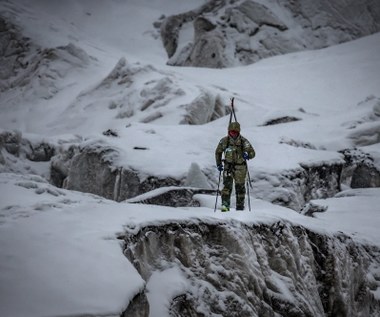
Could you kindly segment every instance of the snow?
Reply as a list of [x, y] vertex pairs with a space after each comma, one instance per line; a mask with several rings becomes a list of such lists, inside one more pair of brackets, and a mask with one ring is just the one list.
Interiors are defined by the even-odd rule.
[[[0, 9], [14, 15], [27, 36], [43, 47], [63, 46], [72, 43], [86, 51], [90, 59], [89, 66], [70, 72], [65, 79], [62, 88], [52, 100], [38, 98], [38, 93], [17, 104], [11, 100], [25, 97], [15, 90], [0, 99], [0, 130], [19, 130], [30, 139], [43, 138], [55, 144], [76, 143], [85, 139], [89, 142], [103, 142], [119, 150], [118, 163], [148, 175], [183, 178], [196, 163], [201, 171], [214, 168], [214, 148], [226, 131], [227, 117], [201, 126], [178, 125], [182, 114], [173, 104], [185, 104], [197, 96], [201, 86], [220, 93], [225, 98], [236, 96], [237, 115], [242, 127], [242, 133], [255, 147], [258, 156], [249, 163], [251, 176], [262, 172], [273, 174], [296, 168], [303, 164], [341, 162], [342, 157], [337, 151], [354, 145], [355, 136], [378, 129], [373, 117], [376, 98], [380, 98], [380, 33], [348, 43], [320, 50], [290, 54], [267, 59], [250, 66], [219, 70], [212, 69], [176, 68], [165, 65], [167, 57], [152, 25], [163, 14], [168, 15], [195, 8], [205, 1], [152, 0], [102, 1], [86, 0], [65, 2], [42, 0], [1, 2]], [[380, 246], [379, 189], [348, 190], [330, 199], [313, 201], [328, 208], [326, 212], [306, 217], [292, 210], [251, 197], [252, 212], [214, 213], [215, 196], [197, 195], [201, 208], [174, 208], [133, 204], [133, 200], [117, 203], [97, 196], [55, 188], [42, 178], [31, 174], [46, 175], [48, 167], [45, 163], [36, 164], [31, 171], [24, 168], [20, 159], [12, 163], [24, 174], [0, 173], [0, 315], [13, 317], [30, 316], [120, 315], [134, 296], [147, 286], [149, 303], [154, 307], [149, 316], [168, 316], [168, 302], [188, 287], [183, 273], [173, 267], [161, 272], [155, 272], [146, 283], [122, 252], [122, 241], [117, 238], [125, 231], [134, 232], [147, 225], [175, 222], [224, 222], [240, 221], [247, 224], [272, 223], [279, 220], [305, 226], [314, 230], [333, 235], [341, 231], [360, 242]], [[165, 108], [163, 117], [152, 123], [143, 124], [134, 117], [124, 120], [115, 119], [106, 106], [119, 92], [115, 87], [108, 89], [100, 102], [95, 89], [123, 56], [130, 65], [152, 65], [157, 70], [141, 74], [134, 87], [139, 92], [150, 78], [160, 79], [169, 76], [178, 87], [186, 91], [186, 95], [175, 99]], [[266, 127], [262, 126], [266, 121], [284, 115], [300, 117], [300, 121]], [[279, 143], [284, 138], [311, 144], [316, 149], [308, 149]], [[368, 149], [380, 165], [380, 145], [369, 143]], [[108, 128], [116, 129], [119, 136], [111, 139], [100, 134]], [[278, 278], [278, 286], [290, 297], [286, 284]], [[136, 151], [135, 147], [147, 147]], [[137, 102], [138, 94], [132, 97]]]
[[[197, 223], [201, 221], [212, 223], [238, 221], [249, 224], [265, 223], [269, 224], [280, 220], [302, 225], [325, 234], [333, 234], [339, 231], [343, 231], [359, 241], [380, 245], [380, 238], [378, 230], [380, 224], [379, 217], [373, 217], [379, 212], [380, 198], [380, 189], [363, 190], [353, 197], [346, 197], [316, 201], [329, 206], [328, 212], [318, 215], [314, 218], [306, 217], [287, 208], [276, 206], [261, 200], [252, 199], [253, 211], [222, 213], [213, 211], [215, 201], [213, 196], [198, 195], [203, 206], [199, 208], [174, 208], [114, 202], [92, 195], [55, 188], [47, 183], [41, 183], [34, 178], [3, 173], [0, 179], [1, 204], [0, 225], [0, 286], [2, 314], [6, 316], [39, 316], [97, 314], [121, 314], [131, 299], [144, 287], [145, 282], [123, 254], [121, 242], [117, 238], [126, 229], [133, 233], [148, 225], [175, 222], [190, 222]], [[163, 316], [169, 301], [187, 287], [185, 279], [174, 267], [166, 271], [154, 273], [147, 283], [148, 298], [154, 310], [151, 316]]]
[[[149, 280], [147, 284], [148, 295], [147, 295], [149, 303], [155, 308], [150, 314], [151, 317], [159, 317], [167, 315], [168, 310], [169, 311], [171, 300], [177, 296], [183, 294], [189, 286], [184, 275], [182, 271], [177, 268], [173, 267], [162, 271], [157, 271], [153, 273]], [[163, 287], [163, 280], [165, 283], [165, 287]]]
[[[319, 213], [314, 216], [326, 225], [333, 222], [335, 230], [346, 233], [355, 237], [357, 236], [368, 241], [370, 243], [376, 242], [376, 246], [380, 240], [379, 230], [376, 226], [370, 225], [372, 222], [377, 223], [378, 215], [380, 211], [380, 205], [378, 205], [380, 191], [377, 189], [364, 189], [359, 190], [350, 190], [344, 191], [336, 195], [338, 198], [332, 198], [324, 200], [314, 200], [315, 203], [328, 206], [328, 213]], [[363, 224], [365, 228], [363, 231]]]

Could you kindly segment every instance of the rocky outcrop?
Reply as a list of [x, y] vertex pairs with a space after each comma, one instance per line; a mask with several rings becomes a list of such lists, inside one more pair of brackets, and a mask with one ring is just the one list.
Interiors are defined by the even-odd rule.
[[216, 190], [206, 189], [202, 189], [182, 187], [162, 187], [158, 190], [154, 190], [146, 194], [141, 195], [128, 200], [129, 203], [140, 203], [147, 204], [168, 206], [175, 207], [200, 207], [200, 202], [193, 198], [194, 195], [199, 194], [216, 194]]
[[257, 173], [253, 178], [253, 196], [262, 199], [299, 211], [304, 208], [305, 204], [312, 199], [320, 199], [332, 197], [341, 190], [341, 175], [343, 167], [343, 162], [327, 163], [320, 163], [322, 164], [304, 165], [297, 169], [284, 172], [279, 175], [268, 175], [264, 173]]
[[[199, 206], [198, 202], [192, 199], [193, 195], [199, 192], [185, 188], [178, 188], [178, 186], [184, 187], [183, 180], [178, 180], [169, 177], [161, 179], [152, 176], [142, 179], [139, 173], [125, 167], [119, 167], [114, 164], [119, 154], [117, 150], [106, 145], [95, 144], [76, 148], [54, 158], [51, 172], [52, 180], [56, 181], [55, 185], [74, 190], [96, 194], [119, 202], [128, 199], [132, 202], [136, 202], [172, 206]], [[253, 189], [252, 193], [254, 197], [266, 200], [300, 211], [309, 200], [313, 199], [333, 197], [340, 189], [340, 180], [343, 163], [335, 163], [335, 164], [305, 165], [302, 168], [279, 175], [275, 183], [268, 182], [267, 175], [257, 174], [253, 179]], [[145, 196], [143, 195], [158, 188], [162, 189]], [[143, 194], [136, 199], [130, 199]]]
[[45, 162], [50, 161], [53, 156], [55, 155], [55, 150], [56, 152], [55, 146], [52, 145], [46, 142], [41, 142], [41, 143], [34, 145], [36, 144], [29, 144], [30, 152], [26, 153], [27, 157], [30, 161], [41, 162]]
[[269, 120], [263, 123], [263, 126], [267, 126], [279, 124], [292, 122], [302, 120], [296, 117], [290, 116], [283, 116], [285, 117], [280, 117], [272, 119]]
[[303, 172], [301, 177], [297, 175], [296, 177], [304, 180], [304, 189], [301, 191], [306, 202], [313, 199], [327, 198], [334, 195], [340, 191], [340, 178], [342, 169], [342, 165], [338, 163], [333, 164], [311, 165], [302, 164]]
[[[176, 268], [187, 281], [185, 290], [178, 291], [174, 297], [167, 300], [171, 303], [169, 309], [172, 316], [207, 316], [215, 314], [222, 316], [272, 316], [375, 316], [380, 314], [380, 301], [371, 293], [380, 287], [380, 279], [373, 269], [380, 266], [380, 251], [377, 247], [365, 246], [353, 241], [345, 235], [329, 236], [314, 232], [304, 228], [281, 223], [254, 225], [250, 226], [235, 221], [215, 223], [194, 222], [172, 223], [160, 226], [149, 226], [141, 228], [138, 232], [125, 232], [125, 254], [141, 275], [147, 282], [149, 293], [149, 279], [154, 273]], [[146, 311], [148, 303], [144, 303], [140, 308]]]
[[[226, 45], [223, 33], [211, 22], [203, 17], [198, 17], [194, 22], [194, 43], [191, 48], [185, 47], [185, 51], [180, 54], [182, 60], [183, 58], [183, 54], [189, 52], [189, 56], [185, 59], [182, 66], [208, 67], [215, 68], [223, 68], [229, 62], [227, 57], [224, 53]], [[177, 63], [168, 62], [170, 64], [178, 66]]]
[[[133, 202], [177, 207], [182, 206], [200, 206], [199, 202], [193, 199], [194, 194], [213, 194], [213, 190], [195, 188], [190, 184], [186, 187], [182, 187], [184, 180], [179, 180], [171, 177], [161, 178], [142, 174], [127, 167], [116, 166], [115, 162], [120, 154], [116, 148], [100, 142], [95, 142], [82, 145], [72, 145], [63, 147], [59, 147], [44, 140], [32, 141], [24, 138], [20, 132], [1, 132], [0, 137], [0, 171], [21, 173], [26, 172], [35, 173], [30, 166], [30, 162], [50, 163], [50, 176], [41, 174], [56, 187], [95, 194], [116, 201], [121, 201], [135, 197]], [[159, 188], [162, 189], [157, 192], [153, 191]], [[196, 173], [203, 173], [198, 169]], [[150, 192], [147, 196], [141, 195]]]
[[23, 36], [21, 30], [4, 18], [0, 17], [0, 61], [2, 66], [0, 72], [0, 92], [5, 92], [16, 87], [24, 87], [21, 96], [12, 99], [12, 103], [15, 104], [20, 101], [28, 100], [30, 102], [37, 98], [50, 99], [57, 93], [65, 87], [61, 80], [69, 74], [83, 68], [90, 63], [91, 59], [87, 53], [79, 47], [71, 43], [67, 45], [54, 48], [42, 48], [32, 43], [30, 39]]
[[11, 82], [7, 82], [7, 80], [15, 76], [19, 69], [23, 69], [27, 67], [27, 63], [24, 60], [30, 52], [30, 41], [19, 33], [21, 31], [6, 19], [0, 16], [0, 62], [1, 66], [0, 75], [0, 92], [3, 92], [8, 89], [12, 86]]
[[347, 149], [342, 151], [346, 162], [343, 169], [342, 174], [342, 183], [353, 188], [380, 187], [380, 173], [379, 169], [375, 166], [373, 158], [369, 154], [362, 151], [358, 149]]
[[143, 292], [136, 295], [129, 304], [126, 310], [122, 313], [121, 317], [149, 317], [149, 312], [150, 312], [148, 300], [146, 294]]
[[[0, 171], [21, 173], [25, 172], [39, 174], [31, 168], [31, 161], [50, 165], [50, 175], [41, 175], [57, 187], [92, 193], [116, 201], [122, 201], [139, 196], [136, 202], [172, 206], [199, 206], [199, 202], [193, 199], [193, 195], [199, 193], [206, 193], [213, 194], [214, 190], [208, 190], [213, 181], [203, 173], [196, 164], [192, 164], [185, 179], [176, 179], [172, 177], [159, 178], [151, 175], [147, 175], [116, 163], [121, 154], [117, 148], [109, 145], [104, 141], [91, 141], [76, 140], [59, 146], [43, 139], [32, 141], [23, 137], [21, 133], [3, 131], [0, 135]], [[257, 172], [252, 177], [253, 188], [250, 194], [254, 197], [265, 200], [300, 211], [306, 208], [306, 204], [311, 200], [332, 197], [341, 190], [341, 186], [345, 185], [353, 188], [380, 187], [380, 173], [371, 156], [361, 150], [352, 149], [342, 151], [342, 160], [334, 163], [302, 164], [300, 168], [273, 175]], [[140, 196], [150, 191], [149, 196]], [[151, 192], [160, 187], [161, 191]], [[146, 148], [135, 148], [140, 151]]]
[[[366, 0], [359, 3], [354, 0], [342, 0], [331, 2], [323, 0], [291, 1], [280, 0], [276, 4], [266, 5], [250, 0], [229, 2], [217, 0], [212, 0], [197, 9], [165, 18], [159, 24], [163, 43], [169, 57], [168, 64], [179, 66], [193, 66], [219, 68], [250, 64], [267, 57], [303, 50], [317, 49], [344, 42], [378, 32], [380, 28], [380, 4], [371, 0]], [[189, 28], [189, 24], [193, 24], [194, 33], [192, 38], [183, 43], [179, 43], [179, 35], [182, 29]]]
[[96, 143], [83, 146], [75, 146], [70, 148], [68, 152], [61, 153], [59, 156], [55, 157], [51, 166], [54, 185], [68, 189], [91, 193], [110, 199], [117, 201], [121, 201], [133, 197], [160, 187], [180, 185], [180, 181], [170, 177], [161, 179], [156, 177], [151, 176], [141, 179], [138, 172], [131, 169], [116, 166], [114, 163], [120, 153], [115, 148], [102, 144]]
[[171, 16], [166, 18], [157, 25], [160, 29], [161, 36], [163, 44], [166, 50], [169, 57], [172, 57], [176, 51], [178, 46], [179, 33], [181, 28], [185, 23], [190, 22], [194, 20], [199, 16], [213, 11], [218, 8], [222, 8], [225, 4], [225, 1], [216, 0], [218, 1], [212, 0], [198, 8], [185, 13]]
[[42, 139], [31, 140], [23, 137], [22, 133], [18, 131], [4, 131], [0, 133], [0, 165], [1, 163], [0, 170], [6, 172], [19, 172], [26, 171], [30, 173], [34, 171], [33, 170], [30, 165], [30, 161], [35, 162], [49, 162], [56, 153], [56, 146], [46, 140]]
[[[138, 121], [144, 123], [150, 123], [163, 118], [165, 112], [169, 109], [181, 113], [182, 117], [177, 123], [194, 125], [207, 123], [223, 116], [228, 112], [227, 107], [223, 104], [221, 95], [212, 90], [205, 89], [201, 87], [196, 87], [199, 91], [195, 98], [187, 103], [182, 100], [187, 100], [185, 92], [181, 87], [178, 79], [175, 75], [161, 71], [150, 65], [143, 66], [139, 63], [129, 63], [125, 58], [121, 58], [107, 76], [103, 79], [94, 87], [83, 92], [75, 99], [67, 110], [62, 114], [69, 120], [78, 120], [72, 113], [72, 108], [81, 109], [85, 112], [96, 109], [102, 104], [106, 115], [122, 120], [127, 124]], [[141, 82], [145, 82], [143, 86], [137, 83]]]
[[194, 99], [190, 104], [182, 106], [186, 109], [186, 114], [183, 119], [180, 123], [185, 124], [195, 125], [204, 124], [215, 120], [225, 115], [229, 112], [229, 108], [225, 105], [219, 95], [215, 97], [213, 94], [206, 92], [202, 92], [196, 99]]
[[4, 148], [7, 152], [15, 156], [19, 156], [20, 152], [22, 137], [21, 133], [17, 131], [5, 131], [1, 133], [0, 134], [0, 150]]

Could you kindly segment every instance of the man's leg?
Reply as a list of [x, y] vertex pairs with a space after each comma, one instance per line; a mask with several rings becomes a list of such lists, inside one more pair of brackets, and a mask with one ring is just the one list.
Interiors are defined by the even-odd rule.
[[236, 169], [235, 178], [235, 183], [236, 203], [236, 209], [239, 210], [244, 210], [244, 208], [246, 192], [245, 182], [246, 178], [247, 170], [246, 166], [243, 165]]
[[224, 187], [221, 192], [222, 204], [222, 211], [229, 211], [230, 205], [230, 201], [233, 183], [233, 178], [232, 176], [225, 173], [223, 176], [223, 183]]
[[236, 198], [236, 209], [239, 210], [244, 210], [245, 199], [246, 193], [245, 183], [237, 183], [235, 184]]

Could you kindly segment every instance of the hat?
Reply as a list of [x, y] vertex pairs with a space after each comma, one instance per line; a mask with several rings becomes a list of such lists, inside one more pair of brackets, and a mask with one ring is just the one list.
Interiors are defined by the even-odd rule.
[[237, 122], [231, 122], [228, 127], [228, 131], [236, 131], [240, 132], [240, 124]]

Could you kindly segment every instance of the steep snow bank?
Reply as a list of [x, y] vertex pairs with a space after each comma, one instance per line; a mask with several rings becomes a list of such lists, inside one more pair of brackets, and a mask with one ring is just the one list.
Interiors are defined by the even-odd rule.
[[[213, 213], [214, 196], [198, 195], [203, 207], [193, 208], [174, 208], [113, 202], [96, 196], [55, 188], [38, 176], [0, 173], [0, 290], [2, 295], [0, 300], [1, 314], [6, 316], [81, 315], [121, 315], [130, 303], [140, 311], [149, 303], [151, 312], [168, 312], [169, 305], [178, 315], [187, 308], [191, 311], [208, 312], [214, 306], [216, 312], [230, 316], [238, 311], [254, 316], [264, 312], [279, 311], [280, 307], [288, 311], [320, 316], [325, 312], [343, 311], [347, 313], [368, 315], [379, 313], [379, 293], [380, 270], [378, 222], [377, 212], [380, 196], [378, 189], [348, 192], [342, 197], [321, 202], [329, 205], [327, 211], [313, 218], [258, 200], [252, 202], [254, 212]], [[157, 284], [167, 285], [165, 295], [157, 290]], [[147, 291], [151, 291], [147, 302], [144, 298]], [[126, 251], [129, 261], [123, 254], [122, 246]], [[338, 233], [344, 229], [348, 234]], [[171, 279], [166, 278], [170, 272]]]

